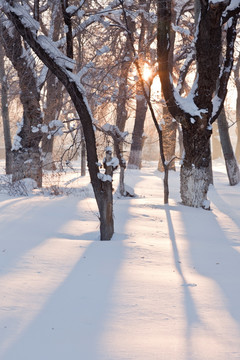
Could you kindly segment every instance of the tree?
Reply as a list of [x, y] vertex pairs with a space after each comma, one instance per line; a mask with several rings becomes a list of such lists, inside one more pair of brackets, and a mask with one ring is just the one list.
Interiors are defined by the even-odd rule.
[[[1, 10], [7, 15], [23, 38], [52, 73], [62, 82], [71, 98], [81, 122], [86, 143], [87, 158], [89, 173], [100, 215], [100, 226], [101, 240], [110, 240], [114, 231], [112, 201], [112, 183], [110, 179], [99, 172], [96, 144], [92, 115], [82, 86], [79, 80], [79, 74], [73, 74], [74, 62], [72, 59], [73, 40], [69, 18], [77, 13], [75, 8], [67, 12], [68, 19], [64, 21], [68, 28], [67, 35], [67, 56], [63, 54], [51, 40], [42, 34], [37, 35], [39, 27], [38, 22], [34, 21], [30, 13], [30, 9], [25, 4], [21, 5], [11, 1], [4, 1], [1, 5]], [[65, 12], [67, 9], [67, 2], [65, 2], [66, 7]]]
[[6, 170], [6, 174], [11, 174], [12, 172], [12, 154], [11, 149], [12, 147], [10, 129], [9, 117], [8, 104], [8, 87], [6, 71], [5, 72], [4, 50], [2, 44], [2, 39], [0, 39], [0, 73], [1, 95], [1, 109], [3, 125], [4, 135], [5, 150]]
[[234, 76], [237, 93], [236, 108], [236, 123], [237, 141], [235, 153], [237, 160], [240, 164], [240, 77], [239, 73], [240, 65], [240, 55], [238, 52], [238, 57], [236, 66], [234, 72]]
[[18, 32], [14, 28], [10, 28], [8, 23], [2, 19], [0, 26], [1, 30], [2, 40], [6, 55], [12, 63], [17, 72], [19, 79], [19, 85], [21, 90], [20, 95], [21, 102], [23, 106], [23, 115], [22, 120], [19, 126], [17, 134], [14, 139], [12, 150], [13, 154], [12, 173], [13, 173], [12, 180], [15, 181], [28, 177], [34, 179], [40, 188], [42, 184], [42, 165], [39, 147], [39, 144], [41, 140], [41, 133], [32, 131], [33, 127], [36, 127], [42, 123], [42, 115], [40, 107], [40, 90], [37, 82], [37, 78], [35, 70], [35, 61], [31, 53], [29, 48], [25, 47]]
[[[180, 191], [183, 204], [190, 206], [208, 208], [207, 195], [210, 178], [210, 162], [211, 158], [210, 145], [210, 139], [212, 131], [212, 125], [220, 113], [226, 96], [228, 79], [232, 68], [235, 37], [236, 37], [236, 28], [239, 10], [239, 4], [235, 5], [229, 1], [222, 2], [205, 0], [200, 0], [200, 15], [196, 21], [196, 37], [194, 46], [196, 59], [196, 78], [188, 97], [182, 97], [174, 86], [170, 73], [169, 62], [171, 18], [172, 4], [171, 0], [158, 0], [158, 32], [157, 30], [159, 74], [165, 99], [169, 110], [172, 115], [182, 126], [185, 154], [181, 168], [180, 181]], [[226, 27], [226, 49], [224, 58], [221, 63], [223, 27]]]
[[[150, 50], [150, 46], [154, 39], [153, 33], [154, 33], [155, 24], [150, 22], [146, 15], [150, 12], [151, 5], [151, 1], [146, 2], [142, 0], [139, 0], [136, 13], [140, 16], [136, 18], [139, 19], [140, 28], [136, 25], [139, 35], [134, 34], [129, 17], [127, 14], [128, 9], [124, 6], [126, 25], [128, 29], [131, 33], [131, 41], [132, 53], [133, 51], [133, 47], [136, 47], [135, 43], [137, 43], [137, 51], [138, 61], [139, 65], [143, 72], [145, 67], [147, 63], [151, 63]], [[132, 141], [129, 159], [128, 164], [128, 168], [137, 169], [141, 169], [142, 154], [142, 150], [144, 143], [144, 125], [146, 117], [147, 109], [147, 104], [142, 87], [142, 80], [138, 73], [137, 75], [138, 77], [136, 84], [136, 108], [135, 119], [132, 137]], [[149, 66], [153, 67], [152, 64]]]
[[[47, 72], [45, 69], [46, 74], [46, 78], [44, 82], [43, 86], [45, 86], [45, 101], [43, 105], [43, 123], [48, 128], [52, 121], [58, 119], [61, 111], [62, 106], [63, 94], [63, 87], [61, 83], [49, 70]], [[42, 149], [43, 168], [46, 170], [55, 170], [56, 168], [53, 157], [54, 136], [50, 136], [48, 132], [44, 132], [42, 138], [41, 151]], [[62, 13], [61, 8], [59, 4], [53, 3], [50, 8], [51, 14], [51, 20], [48, 32], [50, 39], [56, 42], [61, 37]], [[33, 12], [36, 20], [39, 20], [40, 15], [39, 10], [39, 0], [34, 2], [35, 7]], [[47, 33], [46, 29], [44, 33]]]
[[226, 116], [225, 108], [223, 107], [221, 112], [218, 117], [218, 126], [221, 144], [224, 157], [226, 166], [227, 173], [229, 180], [230, 185], [235, 185], [239, 183], [240, 179], [240, 174], [238, 164], [236, 160], [230, 139], [228, 127], [228, 124]]

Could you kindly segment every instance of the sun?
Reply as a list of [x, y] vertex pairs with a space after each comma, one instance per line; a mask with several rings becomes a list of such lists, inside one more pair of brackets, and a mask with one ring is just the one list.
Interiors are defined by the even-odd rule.
[[148, 64], [146, 63], [144, 64], [143, 73], [143, 78], [145, 81], [149, 80], [149, 79], [152, 75], [152, 71]]

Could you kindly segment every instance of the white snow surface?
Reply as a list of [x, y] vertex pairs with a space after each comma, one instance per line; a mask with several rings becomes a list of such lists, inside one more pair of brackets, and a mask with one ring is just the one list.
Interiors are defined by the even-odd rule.
[[[82, 178], [75, 172], [68, 171], [60, 180], [73, 192], [68, 196], [52, 196], [33, 189], [27, 197], [21, 196], [11, 197], [0, 190], [0, 360], [28, 360], [80, 360], [227, 360], [240, 359], [240, 200], [240, 184], [230, 188], [222, 161], [214, 161], [214, 183], [209, 192], [211, 211], [181, 206], [179, 195], [179, 171], [170, 173], [170, 205], [163, 205], [163, 189], [161, 175], [156, 171], [157, 163], [144, 164], [142, 170], [126, 170], [126, 183], [133, 188], [137, 196], [133, 198], [114, 198], [115, 233], [111, 241], [100, 241], [97, 209], [88, 177]], [[113, 188], [118, 189], [118, 173], [113, 176]]]

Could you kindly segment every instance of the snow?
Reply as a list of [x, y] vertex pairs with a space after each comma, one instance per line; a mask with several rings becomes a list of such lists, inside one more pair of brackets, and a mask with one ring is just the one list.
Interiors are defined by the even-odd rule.
[[20, 134], [23, 126], [23, 117], [20, 122], [17, 122], [17, 130], [15, 135], [14, 136], [13, 140], [12, 149], [11, 149], [12, 151], [17, 150], [18, 150], [22, 147], [21, 142], [22, 138], [17, 134]]
[[[178, 88], [174, 88], [173, 87], [175, 100], [179, 106], [185, 113], [190, 114], [193, 119], [194, 116], [198, 116], [201, 118], [203, 113], [206, 113], [206, 109], [199, 109], [193, 100], [195, 95], [195, 91], [197, 87], [198, 80], [198, 76], [195, 80], [195, 81], [190, 92], [186, 98], [182, 97], [178, 92]], [[173, 85], [173, 80], [171, 74], [170, 77], [170, 81]]]
[[49, 38], [43, 35], [39, 35], [37, 39], [37, 41], [39, 44], [54, 61], [55, 61], [57, 65], [62, 66], [60, 67], [65, 68], [73, 70], [75, 66], [75, 64], [74, 60], [70, 58], [65, 55], [57, 48], [56, 43], [55, 43]]
[[[39, 30], [40, 26], [38, 22], [29, 15], [29, 8], [27, 4], [26, 3], [22, 5], [15, 3], [13, 8], [13, 6], [10, 7], [11, 11], [17, 15], [21, 20], [22, 23], [25, 27], [30, 29], [31, 31], [36, 32]], [[7, 6], [6, 1], [4, 1], [2, 6]]]
[[106, 162], [106, 166], [118, 167], [117, 166], [119, 165], [119, 161], [117, 157], [113, 157], [110, 161]]
[[190, 36], [190, 32], [189, 29], [185, 29], [179, 26], [176, 26], [176, 25], [172, 23], [171, 26], [173, 30], [173, 31], [177, 32], [186, 36]]
[[215, 116], [218, 111], [220, 106], [222, 102], [222, 99], [220, 98], [216, 95], [215, 95], [212, 101], [213, 108], [212, 113], [212, 119]]
[[106, 181], [112, 182], [112, 177], [109, 175], [105, 175], [107, 174], [101, 173], [99, 172], [97, 175], [100, 180], [104, 182], [108, 182]]
[[109, 47], [105, 45], [106, 46], [104, 46], [100, 49], [97, 50], [96, 53], [97, 56], [104, 55], [102, 54], [106, 53], [110, 51], [110, 48]]
[[[163, 205], [163, 191], [161, 175], [156, 171], [157, 163], [143, 164], [142, 170], [126, 170], [126, 184], [132, 187], [137, 196], [133, 198], [114, 198], [115, 233], [111, 241], [99, 241], [99, 227], [96, 205], [88, 179], [68, 170], [63, 176], [60, 183], [72, 191], [70, 195], [52, 196], [34, 189], [27, 197], [21, 196], [12, 197], [0, 191], [0, 300], [0, 358], [4, 360], [26, 359], [86, 360], [231, 360], [240, 358], [240, 312], [239, 305], [240, 283], [240, 209], [239, 202], [240, 184], [230, 188], [222, 161], [214, 161], [214, 183], [209, 192], [211, 211], [183, 206], [179, 203], [179, 170], [170, 173], [170, 205]], [[113, 186], [117, 190], [118, 174], [113, 176]]]
[[[236, 9], [240, 6], [240, 1], [238, 0], [231, 0], [230, 3], [226, 9], [225, 12], [230, 11], [232, 11]], [[218, 0], [214, 0], [216, 1]]]
[[[110, 146], [106, 146], [105, 148], [105, 152], [112, 152], [112, 147]], [[107, 130], [105, 129], [109, 129], [109, 128], [106, 123], [103, 127], [106, 132]]]

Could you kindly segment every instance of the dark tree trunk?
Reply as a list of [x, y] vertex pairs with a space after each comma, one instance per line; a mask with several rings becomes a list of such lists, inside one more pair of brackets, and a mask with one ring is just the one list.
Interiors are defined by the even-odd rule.
[[211, 131], [204, 129], [198, 129], [193, 125], [189, 129], [183, 128], [183, 141], [185, 152], [185, 154], [181, 168], [180, 177], [180, 191], [183, 204], [194, 207], [205, 207], [207, 198], [208, 187], [211, 182], [210, 166], [211, 162], [210, 141]]
[[5, 70], [4, 57], [4, 51], [1, 42], [1, 38], [0, 40], [0, 72], [1, 94], [1, 109], [3, 125], [4, 134], [5, 152], [5, 158], [6, 174], [11, 174], [12, 172], [12, 159], [13, 161], [11, 149], [12, 147], [11, 141], [10, 126], [9, 118], [8, 103], [8, 87]]
[[112, 182], [108, 181], [104, 181], [106, 182], [102, 182], [102, 189], [101, 200], [99, 208], [100, 216], [100, 226], [101, 240], [110, 240], [114, 232], [113, 211], [113, 203], [112, 186]]
[[86, 174], [86, 145], [85, 141], [84, 136], [82, 136], [81, 143], [81, 176], [85, 176]]
[[228, 129], [228, 125], [226, 117], [225, 109], [223, 108], [218, 118], [218, 126], [220, 137], [221, 144], [226, 166], [229, 183], [231, 185], [235, 185], [239, 183], [240, 179], [240, 174], [238, 164], [235, 157], [232, 146], [230, 138]]

